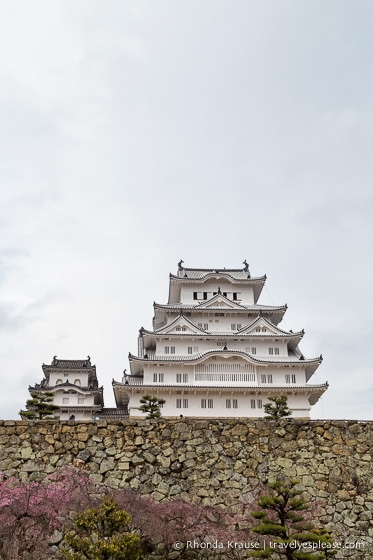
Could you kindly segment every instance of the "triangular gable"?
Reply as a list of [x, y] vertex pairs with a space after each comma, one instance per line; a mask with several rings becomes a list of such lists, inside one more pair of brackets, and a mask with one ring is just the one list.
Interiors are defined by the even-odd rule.
[[219, 308], [226, 309], [240, 309], [244, 308], [240, 304], [233, 302], [227, 298], [223, 295], [218, 293], [210, 299], [196, 306], [199, 309]]
[[[225, 366], [228, 364], [232, 366], [240, 366], [230, 370], [233, 372], [239, 371], [241, 365], [248, 365], [248, 371], [254, 371], [254, 367], [258, 361], [254, 357], [244, 352], [238, 351], [234, 351], [236, 352], [220, 350], [221, 351], [212, 350], [205, 352], [197, 362], [198, 364], [212, 367], [206, 369], [206, 371], [213, 372], [213, 366], [217, 366], [221, 365]], [[196, 372], [201, 369], [197, 364], [196, 366]], [[216, 371], [220, 371], [218, 367]]]
[[205, 333], [205, 331], [199, 328], [190, 322], [188, 318], [181, 314], [174, 321], [168, 325], [162, 328], [155, 331], [154, 332], [158, 334], [198, 334]]
[[[242, 328], [239, 332], [239, 334], [248, 334], [259, 335], [263, 334], [276, 335], [292, 334], [293, 333], [288, 333], [280, 329], [274, 325], [263, 316], [259, 316], [251, 323]], [[260, 332], [256, 330], [260, 328]]]

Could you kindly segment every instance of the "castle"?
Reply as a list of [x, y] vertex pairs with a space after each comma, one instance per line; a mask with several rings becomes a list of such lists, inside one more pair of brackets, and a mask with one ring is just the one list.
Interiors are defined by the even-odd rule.
[[121, 382], [112, 381], [117, 408], [128, 410], [130, 416], [138, 416], [141, 396], [151, 395], [166, 401], [162, 408], [162, 416], [225, 417], [262, 417], [268, 397], [286, 395], [294, 418], [308, 418], [311, 405], [315, 404], [327, 388], [327, 384], [312, 385], [308, 382], [322, 361], [321, 356], [310, 359], [305, 358], [298, 346], [305, 331], [295, 332], [282, 330], [279, 325], [287, 309], [286, 305], [274, 306], [260, 305], [258, 301], [267, 277], [251, 277], [247, 261], [241, 269], [202, 269], [186, 268], [180, 260], [177, 275], [170, 274], [168, 304], [154, 303], [153, 330], [140, 329], [137, 355], [129, 354], [130, 374], [125, 374]]
[[125, 372], [121, 382], [112, 380], [117, 409], [104, 409], [103, 389], [98, 387], [96, 368], [88, 360], [60, 360], [55, 357], [50, 365], [43, 364], [44, 379], [41, 383], [29, 388], [30, 393], [53, 392], [55, 404], [61, 406], [55, 415], [61, 419], [86, 420], [91, 418], [141, 416], [140, 399], [147, 394], [165, 400], [161, 413], [165, 417], [185, 416], [219, 418], [239, 417], [256, 418], [264, 416], [264, 407], [270, 397], [285, 395], [294, 418], [309, 418], [310, 409], [327, 389], [327, 384], [308, 384], [322, 360], [322, 356], [306, 359], [299, 347], [305, 331], [294, 332], [283, 330], [279, 326], [287, 309], [286, 305], [275, 306], [261, 305], [258, 301], [267, 277], [252, 277], [247, 262], [240, 269], [204, 269], [186, 268], [180, 260], [176, 275], [169, 274], [169, 295], [167, 304], [154, 303], [153, 330], [140, 329], [137, 355], [129, 353], [130, 373]]

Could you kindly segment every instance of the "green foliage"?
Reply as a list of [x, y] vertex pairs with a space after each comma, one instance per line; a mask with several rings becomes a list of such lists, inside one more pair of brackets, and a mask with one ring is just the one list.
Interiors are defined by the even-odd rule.
[[274, 419], [276, 420], [283, 417], [287, 417], [291, 415], [292, 411], [288, 408], [287, 401], [287, 397], [284, 395], [277, 397], [268, 397], [268, 400], [272, 402], [264, 404], [264, 412], [268, 415], [264, 418], [270, 419]]
[[46, 417], [52, 416], [57, 409], [61, 408], [57, 405], [53, 404], [53, 400], [54, 396], [53, 392], [49, 392], [37, 393], [35, 392], [30, 394], [32, 398], [27, 400], [26, 405], [26, 410], [21, 410], [19, 413], [21, 417], [30, 420], [40, 420]]
[[161, 416], [160, 407], [161, 405], [165, 404], [165, 400], [161, 398], [159, 399], [156, 397], [148, 395], [144, 395], [140, 400], [142, 404], [139, 408], [142, 412], [146, 413], [148, 418], [158, 418]]
[[313, 525], [306, 520], [308, 505], [301, 492], [297, 487], [298, 482], [294, 480], [282, 481], [281, 480], [268, 484], [269, 494], [258, 499], [259, 510], [252, 512], [252, 516], [260, 522], [252, 528], [254, 532], [270, 539], [265, 539], [261, 549], [250, 552], [250, 557], [263, 558], [285, 558], [289, 560], [321, 560], [330, 558], [337, 553], [330, 535], [327, 531], [315, 529]]
[[130, 515], [119, 506], [114, 500], [107, 498], [96, 508], [90, 508], [75, 517], [73, 530], [65, 535], [65, 543], [66, 547], [63, 553], [66, 560], [138, 560], [141, 556], [141, 545], [139, 536], [129, 532], [128, 525], [131, 519]]

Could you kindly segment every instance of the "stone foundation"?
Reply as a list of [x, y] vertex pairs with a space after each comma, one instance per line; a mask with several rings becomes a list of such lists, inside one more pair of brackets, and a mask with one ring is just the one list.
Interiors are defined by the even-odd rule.
[[144, 495], [149, 495], [159, 501], [178, 498], [237, 510], [242, 500], [251, 503], [259, 484], [284, 476], [298, 479], [312, 507], [315, 523], [326, 527], [337, 541], [363, 543], [364, 552], [341, 552], [338, 558], [373, 559], [373, 489], [372, 444], [373, 422], [289, 420], [274, 421], [238, 419], [206, 419], [184, 418], [175, 419], [116, 421], [99, 421], [91, 423], [0, 421], [0, 469], [8, 476], [17, 476], [23, 479], [39, 480], [60, 467], [73, 464], [84, 466], [94, 477], [96, 481], [110, 488], [129, 487]]

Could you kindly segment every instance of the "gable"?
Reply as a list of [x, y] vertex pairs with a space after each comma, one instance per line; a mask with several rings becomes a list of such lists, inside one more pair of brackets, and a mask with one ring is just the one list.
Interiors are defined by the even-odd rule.
[[170, 324], [156, 331], [157, 333], [168, 334], [200, 334], [205, 331], [203, 331], [193, 324], [184, 316], [180, 315]]
[[263, 317], [258, 317], [256, 320], [239, 331], [241, 334], [257, 335], [259, 336], [264, 334], [271, 335], [279, 335], [285, 333], [279, 329]]
[[242, 306], [238, 304], [233, 302], [221, 294], [217, 294], [209, 300], [198, 305], [198, 309], [220, 308], [225, 309], [242, 309]]

